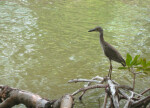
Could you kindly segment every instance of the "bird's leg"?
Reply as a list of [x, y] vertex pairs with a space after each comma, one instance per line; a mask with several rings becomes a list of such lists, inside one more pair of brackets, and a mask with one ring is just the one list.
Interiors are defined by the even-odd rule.
[[112, 64], [110, 59], [109, 58], [110, 62], [110, 65], [108, 77], [110, 77], [111, 80], [112, 67]]
[[111, 80], [112, 68], [112, 64], [110, 60], [110, 78]]

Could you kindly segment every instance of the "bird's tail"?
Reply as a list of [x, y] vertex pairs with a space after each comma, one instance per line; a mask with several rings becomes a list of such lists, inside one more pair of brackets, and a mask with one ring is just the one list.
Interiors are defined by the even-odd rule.
[[121, 63], [125, 68], [126, 64], [126, 63], [124, 59], [123, 59]]

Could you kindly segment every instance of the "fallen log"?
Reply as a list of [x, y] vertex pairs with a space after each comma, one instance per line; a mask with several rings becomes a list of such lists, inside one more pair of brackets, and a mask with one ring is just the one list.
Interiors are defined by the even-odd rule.
[[1, 85], [0, 88], [0, 108], [10, 108], [14, 106], [19, 104], [23, 104], [28, 108], [72, 108], [73, 104], [73, 97], [70, 95], [65, 95], [60, 98], [56, 100], [50, 100], [43, 98], [36, 94], [34, 94], [30, 92], [26, 91], [13, 88], [9, 87], [10, 86], [5, 86]]
[[34, 94], [30, 92], [17, 89], [12, 88], [7, 86], [0, 86], [1, 90], [0, 91], [0, 97], [1, 99], [0, 108], [10, 108], [14, 106], [19, 104], [23, 104], [28, 108], [50, 108], [51, 106], [51, 105], [50, 101], [43, 98], [38, 95]]

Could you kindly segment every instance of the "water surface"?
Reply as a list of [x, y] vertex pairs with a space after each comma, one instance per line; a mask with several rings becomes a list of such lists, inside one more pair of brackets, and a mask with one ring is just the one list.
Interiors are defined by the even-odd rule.
[[[88, 30], [98, 26], [103, 27], [105, 40], [111, 44], [117, 49], [118, 49], [124, 58], [128, 52], [132, 55], [140, 54], [143, 58], [147, 58], [149, 61], [150, 45], [150, 13], [149, 15], [150, 7], [149, 8], [150, 0], [139, 1], [135, 0], [93, 0], [46, 0], [17, 0], [12, 1], [8, 0], [6, 1], [0, 1], [0, 52], [0, 78], [1, 84], [30, 91], [50, 99], [58, 98], [67, 93], [71, 93], [82, 87], [84, 83], [68, 84], [68, 80], [76, 78], [85, 78], [90, 79], [96, 75], [105, 76], [108, 74], [109, 65], [109, 61], [104, 55], [99, 43], [99, 33], [89, 33]], [[98, 107], [98, 102], [99, 98], [104, 96], [104, 94], [100, 94], [94, 90], [87, 93], [84, 98], [84, 104], [77, 103], [75, 108], [93, 108]], [[132, 81], [132, 76], [127, 70], [118, 70], [117, 68], [121, 66], [120, 64], [113, 62], [113, 79], [122, 84], [126, 84], [130, 85]], [[136, 84], [137, 91], [141, 91], [143, 87], [147, 89], [150, 84], [150, 77], [147, 75], [139, 75]], [[24, 108], [24, 106], [17, 106], [20, 108]], [[103, 101], [102, 97], [100, 101]]]

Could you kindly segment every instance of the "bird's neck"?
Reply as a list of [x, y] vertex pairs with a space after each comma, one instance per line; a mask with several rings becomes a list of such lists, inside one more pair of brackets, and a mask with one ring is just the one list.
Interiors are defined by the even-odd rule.
[[103, 33], [104, 32], [100, 33], [100, 42], [103, 43], [104, 42]]

